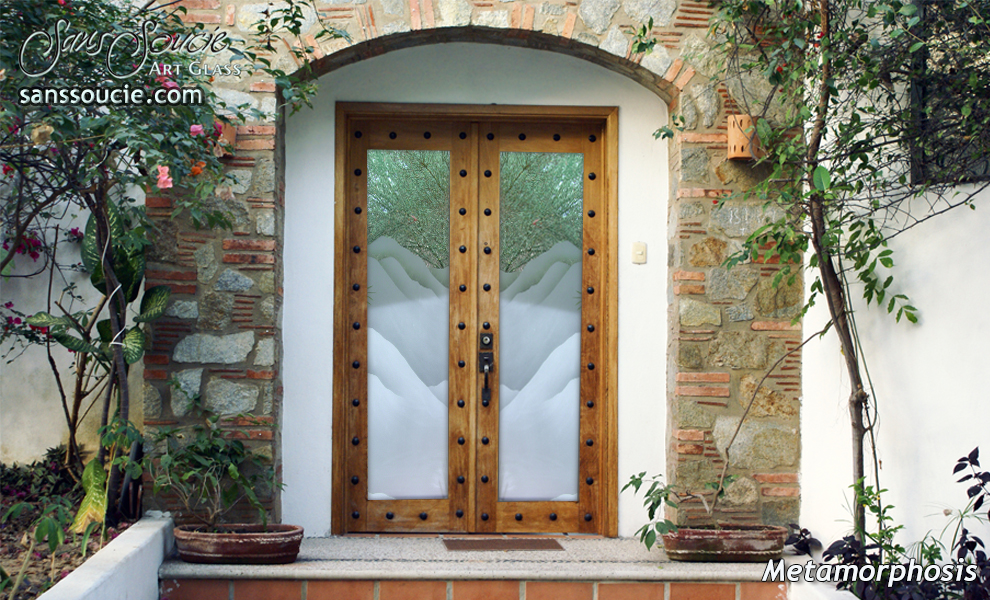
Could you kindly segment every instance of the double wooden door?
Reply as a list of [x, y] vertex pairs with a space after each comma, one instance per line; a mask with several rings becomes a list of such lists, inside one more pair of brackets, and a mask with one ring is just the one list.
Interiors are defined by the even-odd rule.
[[612, 109], [563, 109], [340, 104], [338, 109], [334, 380], [334, 533], [401, 531], [470, 532], [575, 532], [615, 534], [614, 338], [613, 209], [615, 145], [608, 138], [616, 115]]

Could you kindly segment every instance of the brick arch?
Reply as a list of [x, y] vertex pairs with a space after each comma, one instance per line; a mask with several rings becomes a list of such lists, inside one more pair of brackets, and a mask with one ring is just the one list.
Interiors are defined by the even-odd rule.
[[[460, 42], [481, 43], [527, 48], [560, 53], [582, 59], [630, 78], [658, 96], [669, 105], [674, 105], [686, 81], [678, 79], [679, 74], [689, 79], [695, 70], [678, 60], [655, 63], [647, 61], [645, 66], [640, 63], [642, 56], [630, 57], [628, 52], [622, 56], [584, 42], [564, 36], [529, 30], [517, 29], [512, 30], [470, 25], [465, 26], [403, 32], [377, 37], [344, 47], [310, 62], [311, 70], [306, 73], [305, 77], [314, 79], [348, 65], [392, 51], [426, 45]], [[647, 67], [655, 64], [657, 71]], [[302, 74], [306, 69], [300, 69], [296, 74]], [[663, 66], [663, 73], [658, 72]]]

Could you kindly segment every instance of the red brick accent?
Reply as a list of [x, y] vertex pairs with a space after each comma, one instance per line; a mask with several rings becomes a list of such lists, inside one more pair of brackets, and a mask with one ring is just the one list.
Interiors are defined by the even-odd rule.
[[221, 419], [221, 426], [245, 426], [266, 424], [270, 425], [274, 423], [274, 418], [270, 416], [259, 416], [255, 417], [225, 417]]
[[409, 0], [410, 6], [410, 24], [412, 30], [417, 30], [421, 29], [420, 7], [419, 6], [418, 0]]
[[674, 285], [674, 295], [685, 295], [692, 294], [699, 295], [705, 293], [705, 286], [701, 285]]
[[302, 582], [289, 580], [248, 580], [238, 579], [233, 581], [234, 589], [233, 599], [238, 600], [300, 600], [302, 596]]
[[168, 355], [154, 354], [146, 354], [143, 359], [145, 365], [168, 365], [170, 360]]
[[146, 278], [150, 280], [184, 281], [196, 281], [197, 273], [193, 271], [176, 271], [148, 270], [145, 273]]
[[666, 73], [664, 74], [663, 79], [669, 82], [673, 82], [674, 79], [680, 71], [683, 64], [683, 60], [679, 58], [673, 62]]
[[[252, 82], [249, 88], [251, 92], [257, 92], [274, 93], [276, 90], [276, 84], [273, 82]], [[242, 133], [242, 129], [247, 130], [256, 128], [269, 129], [273, 130], [269, 133], [274, 133], [275, 127], [273, 126], [237, 126], [238, 133]], [[246, 131], [245, 134], [252, 135], [253, 133]]]
[[709, 144], [716, 143], [727, 144], [727, 134], [695, 133], [683, 133], [681, 140], [684, 143], [702, 143]]
[[682, 188], [678, 190], [677, 196], [678, 198], [689, 197], [696, 197], [701, 198], [705, 197], [710, 198], [717, 198], [729, 195], [733, 192], [727, 189], [715, 189], [693, 188]]
[[728, 383], [730, 380], [730, 373], [721, 373], [713, 372], [711, 373], [678, 373], [676, 376], [676, 381], [681, 382], [700, 382], [723, 383]]
[[705, 281], [706, 277], [705, 273], [701, 272], [681, 271], [675, 271], [673, 274], [673, 281]]
[[562, 30], [562, 37], [570, 39], [572, 37], [575, 24], [576, 20], [576, 14], [572, 12], [567, 15], [564, 26]]
[[673, 430], [673, 438], [684, 441], [703, 441], [705, 438], [705, 432], [700, 430]]
[[186, 14], [179, 13], [180, 18], [183, 22], [190, 23], [219, 24], [221, 23], [221, 19], [220, 15], [216, 14], [190, 13]]
[[683, 90], [687, 84], [695, 74], [696, 72], [694, 68], [689, 65], [677, 79], [674, 84], [679, 90]]
[[712, 386], [675, 386], [675, 395], [698, 397], [730, 397], [729, 387]]
[[161, 597], [173, 600], [201, 600], [205, 598], [227, 598], [230, 582], [226, 580], [220, 580], [173, 579], [160, 581], [160, 587]]
[[256, 429], [240, 429], [227, 431], [225, 435], [228, 439], [251, 440], [273, 440], [273, 431], [269, 429], [260, 430]]
[[452, 581], [453, 600], [519, 600], [519, 581], [498, 581], [486, 580], [484, 581]]
[[664, 596], [664, 583], [608, 583], [601, 582], [598, 586], [598, 600], [663, 600]]
[[145, 290], [149, 289], [158, 285], [167, 285], [171, 290], [173, 294], [187, 294], [192, 295], [196, 294], [197, 286], [194, 284], [184, 284], [164, 283], [166, 284], [154, 283], [147, 280], [145, 282]]
[[[445, 581], [380, 581], [379, 586], [379, 600], [446, 600], [446, 589], [447, 585]], [[342, 595], [338, 598], [349, 598], [351, 597]]]
[[669, 600], [735, 600], [735, 584], [677, 583], [669, 583], [670, 589]]
[[770, 488], [762, 488], [761, 492], [763, 496], [788, 497], [796, 497], [800, 495], [800, 488], [772, 487]]
[[751, 329], [755, 331], [801, 331], [801, 325], [792, 325], [787, 322], [763, 321], [754, 321], [751, 325]]
[[270, 255], [240, 254], [224, 254], [223, 257], [222, 262], [226, 263], [243, 264], [274, 264], [275, 260], [274, 256]]
[[426, 28], [431, 29], [435, 27], [434, 12], [432, 0], [422, 0], [423, 22]]
[[143, 374], [144, 380], [167, 380], [168, 376], [168, 372], [164, 370], [156, 369], [145, 369]]
[[524, 14], [522, 22], [522, 29], [532, 30], [533, 26], [535, 12], [535, 8], [531, 5], [526, 5], [524, 9]]
[[232, 4], [227, 4], [225, 11], [225, 24], [228, 26], [233, 26], [235, 21], [235, 17], [236, 7]]
[[675, 452], [679, 454], [696, 455], [701, 455], [704, 453], [704, 449], [703, 445], [695, 444], [675, 444]]
[[[215, 10], [220, 8], [220, 0], [183, 0], [177, 5], [183, 7], [189, 10]], [[159, 4], [166, 4], [165, 0], [161, 0]]]
[[274, 378], [274, 371], [256, 371], [248, 369], [246, 373], [248, 379], [259, 379], [270, 380]]
[[[275, 135], [276, 131], [276, 126], [253, 125], [237, 126], [237, 135]], [[274, 92], [275, 83], [259, 82], [251, 83], [251, 91], [269, 91]], [[266, 87], [266, 89], [255, 89], [257, 87]], [[267, 89], [268, 85], [272, 89]]]
[[743, 582], [740, 585], [740, 600], [787, 600], [787, 587], [786, 583]]
[[239, 139], [236, 143], [235, 148], [239, 150], [269, 150], [274, 149], [274, 139], [266, 138], [268, 139], [253, 139], [249, 140]]
[[759, 473], [752, 476], [760, 483], [798, 483], [798, 473]]
[[146, 196], [145, 200], [145, 204], [146, 208], [172, 208], [172, 203], [171, 199], [162, 197]]
[[326, 581], [312, 580], [307, 582], [307, 600], [372, 600], [374, 595], [374, 583], [370, 581]]
[[593, 600], [593, 582], [565, 582], [543, 581], [528, 581], [526, 585], [526, 600]]
[[224, 250], [237, 250], [260, 251], [275, 251], [276, 242], [272, 240], [236, 239], [225, 239], [222, 246]]

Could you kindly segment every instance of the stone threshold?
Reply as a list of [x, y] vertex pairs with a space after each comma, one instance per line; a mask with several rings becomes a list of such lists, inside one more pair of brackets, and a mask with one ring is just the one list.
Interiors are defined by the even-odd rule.
[[[349, 536], [303, 539], [298, 561], [289, 565], [195, 565], [172, 558], [164, 562], [159, 571], [160, 580], [190, 579], [263, 580], [504, 580], [546, 581], [731, 582], [760, 582], [766, 563], [690, 563], [669, 561], [660, 549], [647, 550], [637, 539], [582, 536], [524, 536], [529, 537], [551, 537], [559, 542], [564, 551], [447, 551], [439, 535], [419, 536], [380, 536]], [[479, 536], [445, 536], [460, 539]]]

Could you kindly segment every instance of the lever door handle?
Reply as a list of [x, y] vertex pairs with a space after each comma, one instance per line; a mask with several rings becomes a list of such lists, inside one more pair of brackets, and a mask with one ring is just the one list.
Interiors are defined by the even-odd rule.
[[494, 352], [479, 352], [479, 369], [484, 375], [482, 394], [482, 406], [488, 406], [491, 399], [491, 391], [489, 383], [489, 375], [494, 366]]

